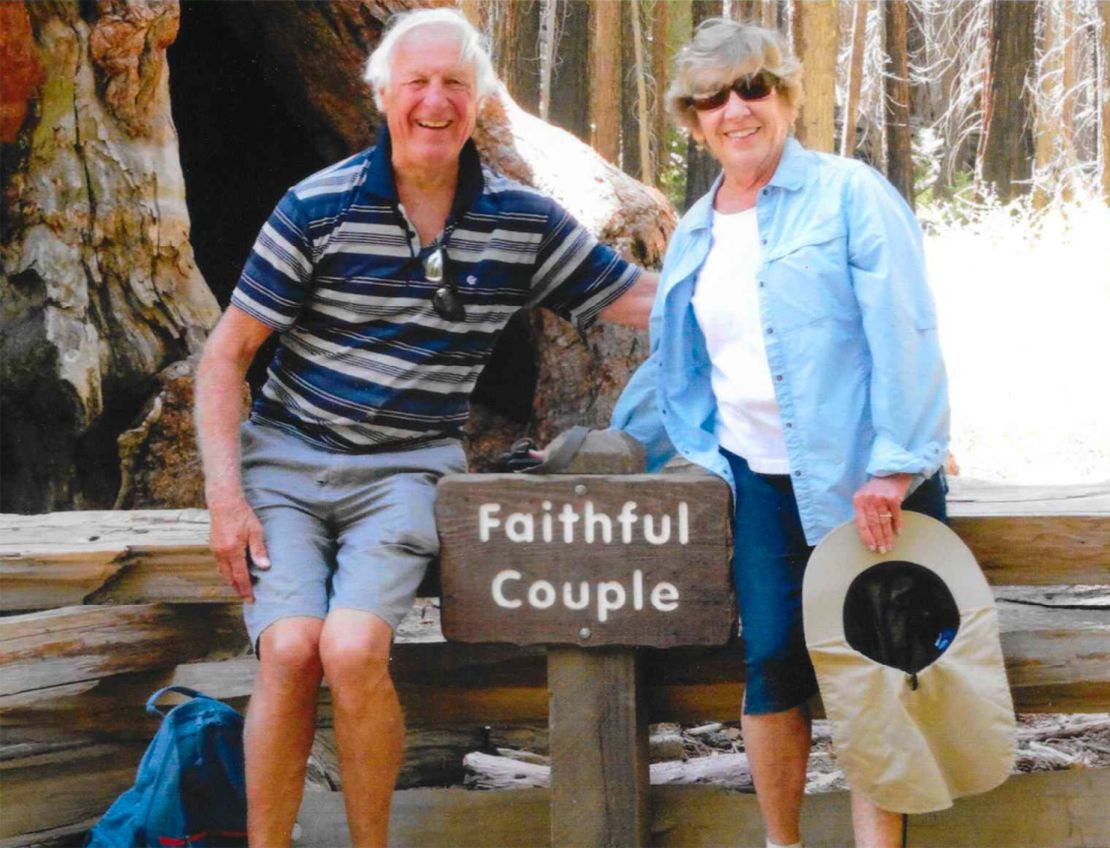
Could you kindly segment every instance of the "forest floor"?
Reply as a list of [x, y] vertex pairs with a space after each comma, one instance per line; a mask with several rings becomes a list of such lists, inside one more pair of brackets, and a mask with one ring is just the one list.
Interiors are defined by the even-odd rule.
[[[651, 785], [712, 785], [744, 792], [755, 791], [738, 721], [729, 721], [685, 727], [674, 724], [657, 724], [651, 726]], [[1012, 772], [1016, 774], [1078, 768], [1110, 768], [1110, 714], [1077, 714], [1073, 715], [1022, 715], [1018, 717], [1016, 755]], [[476, 789], [497, 789], [543, 787], [549, 786], [549, 758], [541, 753], [499, 749], [498, 756], [471, 753], [463, 760], [468, 770], [467, 785]], [[824, 720], [813, 721], [813, 741], [807, 774], [806, 793], [811, 794], [846, 790], [848, 786], [834, 754], [831, 722]]]

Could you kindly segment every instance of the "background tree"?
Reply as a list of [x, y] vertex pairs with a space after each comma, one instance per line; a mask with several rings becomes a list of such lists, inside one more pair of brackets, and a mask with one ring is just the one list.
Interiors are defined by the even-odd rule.
[[810, 149], [828, 152], [835, 151], [835, 128], [834, 124], [838, 35], [837, 0], [795, 0], [792, 17], [795, 50], [805, 69], [805, 99], [795, 125], [795, 132], [800, 142]]
[[558, 0], [557, 26], [552, 73], [550, 105], [548, 111], [548, 120], [574, 134], [585, 142], [590, 144], [590, 98], [584, 95], [592, 86], [590, 67], [590, 54], [592, 45], [589, 29], [589, 4], [583, 0]]
[[666, 104], [666, 93], [671, 52], [668, 48], [668, 41], [671, 3], [667, 0], [655, 0], [652, 6], [652, 32], [651, 55], [653, 106], [653, 125], [652, 139], [654, 146], [654, 166], [653, 171], [658, 181], [661, 169], [668, 167], [667, 154], [668, 118]]
[[621, 67], [621, 104], [620, 108], [621, 158], [621, 168], [629, 175], [639, 179], [643, 173], [641, 159], [640, 138], [639, 101], [637, 93], [638, 75], [636, 59], [637, 41], [633, 20], [633, 14], [639, 0], [622, 0], [617, 4], [620, 8], [621, 28], [620, 57]]
[[[717, 163], [708, 152], [700, 147], [691, 136], [687, 144], [687, 172], [684, 204], [684, 208], [689, 208], [691, 204], [708, 191], [719, 170]], [[719, 0], [693, 0], [691, 7], [691, 29], [695, 30], [700, 23], [709, 18], [723, 15], [723, 3]]]
[[853, 157], [856, 147], [858, 116], [862, 80], [867, 21], [867, 0], [855, 0], [853, 7], [850, 44], [847, 71], [845, 106], [842, 115], [842, 128], [839, 151], [842, 156]]
[[541, 70], [541, 15], [543, 8], [543, 0], [514, 0], [509, 3], [493, 3], [489, 4], [494, 59], [498, 73], [514, 100], [525, 109], [535, 114], [539, 113]]
[[988, 81], [984, 89], [983, 125], [978, 158], [978, 175], [981, 180], [992, 185], [1000, 199], [1005, 200], [1025, 191], [1032, 172], [1031, 165], [1033, 155], [1027, 82], [1034, 60], [1034, 29], [1036, 4], [993, 0], [990, 7]]
[[911, 102], [909, 80], [908, 55], [908, 12], [906, 0], [890, 0], [883, 4], [885, 45], [889, 65], [886, 77], [885, 118], [887, 149], [887, 177], [913, 208], [915, 204], [914, 171], [911, 145], [910, 106]]
[[1098, 4], [1098, 13], [1100, 17], [1100, 30], [1101, 60], [1099, 74], [1100, 83], [1097, 88], [1101, 101], [1101, 133], [1102, 189], [1105, 200], [1110, 204], [1110, 0], [1101, 0]]
[[589, 0], [591, 41], [598, 48], [591, 52], [591, 69], [589, 95], [593, 148], [609, 162], [616, 164], [620, 162], [620, 117], [622, 82], [621, 77], [621, 33], [620, 4], [609, 0]]
[[1040, 2], [1039, 49], [1040, 55], [1035, 124], [1035, 156], [1033, 176], [1035, 181], [1034, 206], [1041, 209], [1052, 199], [1048, 188], [1055, 178], [1054, 171], [1059, 159], [1058, 145], [1064, 125], [1060, 114], [1063, 104], [1064, 51], [1061, 35], [1064, 31], [1061, 11], [1051, 2]]

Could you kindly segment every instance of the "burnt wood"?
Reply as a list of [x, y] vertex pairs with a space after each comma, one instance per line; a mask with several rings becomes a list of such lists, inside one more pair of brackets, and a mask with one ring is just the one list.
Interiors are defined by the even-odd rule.
[[732, 550], [729, 489], [721, 480], [700, 473], [684, 473], [669, 475], [452, 475], [440, 481], [436, 510], [441, 542], [440, 568], [443, 632], [449, 639], [467, 642], [508, 642], [518, 644], [571, 644], [589, 648], [614, 645], [664, 647], [726, 643], [735, 629], [736, 613], [729, 564]]

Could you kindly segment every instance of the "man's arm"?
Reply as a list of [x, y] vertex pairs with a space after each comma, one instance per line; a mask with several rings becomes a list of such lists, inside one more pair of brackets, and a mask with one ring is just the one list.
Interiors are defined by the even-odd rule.
[[255, 566], [269, 568], [261, 524], [246, 500], [242, 487], [240, 471], [239, 427], [244, 413], [242, 398], [244, 377], [257, 351], [274, 330], [234, 306], [230, 306], [207, 341], [196, 377], [196, 426], [204, 471], [206, 499], [211, 518], [211, 547], [220, 571], [245, 601], [254, 601], [246, 556], [248, 549]]
[[648, 329], [650, 316], [660, 276], [655, 272], [645, 270], [633, 285], [615, 301], [598, 314], [602, 320], [626, 325], [641, 329]]

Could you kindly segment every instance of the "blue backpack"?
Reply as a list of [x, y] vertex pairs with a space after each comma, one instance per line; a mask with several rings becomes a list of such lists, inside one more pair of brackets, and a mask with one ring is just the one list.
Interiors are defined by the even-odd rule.
[[[146, 703], [146, 712], [163, 718], [162, 724], [141, 760], [133, 787], [121, 794], [89, 834], [86, 845], [95, 848], [137, 848], [141, 846], [247, 846], [242, 715], [225, 704], [187, 687], [169, 686], [155, 692]], [[192, 697], [164, 714], [156, 705], [157, 699], [170, 690]]]

